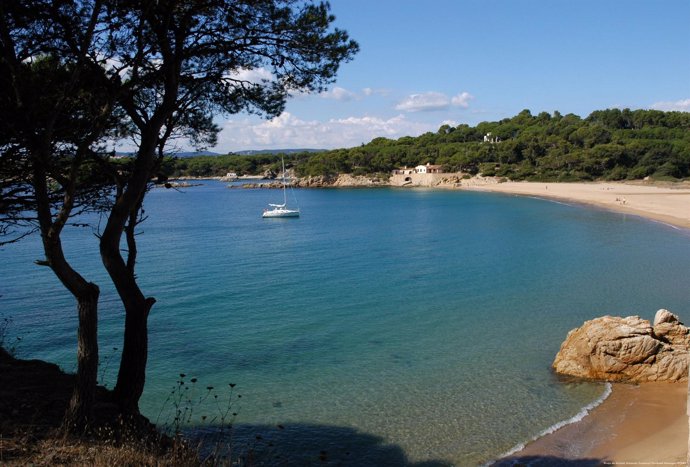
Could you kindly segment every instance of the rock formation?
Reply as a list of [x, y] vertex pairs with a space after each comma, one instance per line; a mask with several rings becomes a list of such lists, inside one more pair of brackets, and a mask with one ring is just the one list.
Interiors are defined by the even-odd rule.
[[294, 181], [294, 186], [301, 187], [314, 187], [318, 188], [325, 187], [360, 187], [383, 186], [388, 186], [388, 180], [384, 177], [373, 175], [364, 176], [360, 175], [342, 174], [335, 176], [314, 176], [299, 178]]
[[614, 381], [643, 382], [652, 381], [680, 381], [688, 379], [688, 349], [690, 345], [690, 329], [682, 324], [677, 316], [667, 310], [661, 309], [656, 314], [653, 325], [637, 316], [630, 316], [625, 318], [606, 316], [587, 321], [580, 327], [569, 332], [554, 361], [553, 367], [557, 373], [591, 379]]
[[360, 187], [383, 186], [388, 186], [388, 180], [384, 177], [373, 175], [369, 175], [365, 176], [361, 175], [340, 174], [334, 182], [332, 186], [337, 187]]

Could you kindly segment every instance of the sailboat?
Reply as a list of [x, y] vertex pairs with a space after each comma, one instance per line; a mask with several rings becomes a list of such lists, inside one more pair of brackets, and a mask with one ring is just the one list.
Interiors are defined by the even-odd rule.
[[283, 202], [282, 204], [269, 204], [273, 209], [265, 209], [262, 216], [264, 218], [274, 218], [295, 217], [299, 217], [300, 213], [299, 208], [295, 209], [291, 209], [287, 207], [286, 184], [284, 159], [281, 157], [282, 167]]

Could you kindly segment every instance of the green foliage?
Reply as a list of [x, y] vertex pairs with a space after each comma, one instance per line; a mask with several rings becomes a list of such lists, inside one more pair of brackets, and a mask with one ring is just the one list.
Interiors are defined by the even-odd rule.
[[[559, 181], [640, 179], [648, 176], [664, 179], [681, 179], [690, 176], [690, 113], [651, 110], [607, 109], [593, 112], [585, 120], [576, 115], [542, 112], [535, 116], [528, 110], [524, 110], [514, 117], [496, 122], [481, 122], [475, 128], [464, 124], [454, 127], [443, 124], [436, 133], [426, 133], [418, 137], [403, 137], [396, 140], [380, 137], [358, 147], [285, 156], [300, 176], [335, 175], [342, 172], [359, 175], [389, 172], [396, 168], [429, 163], [442, 165], [445, 171], [506, 177], [515, 180]], [[229, 171], [256, 174], [277, 163], [277, 156], [230, 156], [200, 157], [174, 161], [170, 175], [220, 176]], [[498, 138], [497, 142], [483, 142], [489, 132], [492, 138]]]
[[[272, 170], [275, 174], [281, 170], [281, 154], [266, 154], [245, 156], [230, 154], [216, 156], [200, 156], [185, 158], [166, 157], [162, 162], [159, 168], [159, 175], [167, 177], [202, 177], [223, 176], [232, 171], [240, 176], [261, 174], [267, 170]], [[286, 168], [290, 168], [294, 159], [301, 155], [284, 155]]]

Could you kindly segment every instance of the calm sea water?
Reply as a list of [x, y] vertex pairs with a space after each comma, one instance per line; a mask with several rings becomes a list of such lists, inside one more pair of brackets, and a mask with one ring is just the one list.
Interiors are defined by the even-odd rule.
[[[144, 292], [159, 299], [150, 316], [150, 349], [147, 386], [140, 407], [153, 421], [169, 418], [170, 403], [164, 404], [182, 373], [199, 379], [191, 397], [196, 400], [212, 385], [222, 401], [234, 383], [232, 412], [237, 412], [235, 438], [243, 443], [273, 443], [269, 453], [299, 465], [326, 463], [352, 465], [476, 465], [490, 460], [575, 414], [606, 392], [604, 385], [561, 381], [550, 372], [550, 365], [567, 332], [588, 319], [605, 314], [638, 315], [651, 319], [658, 308], [668, 308], [687, 320], [690, 316], [688, 277], [690, 233], [630, 216], [532, 198], [453, 191], [374, 189], [301, 190], [296, 193], [303, 216], [298, 219], [261, 219], [262, 208], [281, 197], [276, 190], [229, 189], [222, 182], [207, 183], [180, 191], [155, 189], [147, 196], [146, 211], [150, 217], [142, 227], [138, 273]], [[75, 370], [75, 310], [71, 299], [49, 270], [32, 264], [41, 256], [37, 237], [0, 249], [0, 313], [13, 318], [10, 334], [23, 336], [19, 356], [52, 360], [68, 370]], [[103, 288], [100, 310], [101, 380], [112, 387], [116, 372], [123, 320], [121, 307], [99, 262], [93, 229], [70, 230], [65, 249], [78, 268]], [[194, 410], [193, 424], [218, 412], [212, 397]], [[255, 433], [262, 433], [263, 441], [249, 441]]]

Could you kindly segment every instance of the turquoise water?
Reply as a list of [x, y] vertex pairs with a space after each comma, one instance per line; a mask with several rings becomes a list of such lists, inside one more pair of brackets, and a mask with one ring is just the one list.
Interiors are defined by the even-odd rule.
[[[158, 299], [150, 317], [150, 349], [147, 386], [140, 407], [154, 420], [168, 417], [163, 404], [181, 374], [198, 378], [195, 398], [211, 385], [224, 397], [228, 383], [234, 383], [235, 437], [245, 443], [258, 431], [272, 440], [271, 454], [287, 456], [295, 465], [318, 464], [321, 450], [334, 465], [475, 465], [490, 460], [574, 414], [605, 393], [603, 384], [564, 382], [552, 374], [549, 367], [567, 331], [596, 316], [637, 314], [650, 319], [658, 308], [669, 308], [687, 321], [690, 316], [687, 267], [690, 262], [689, 232], [630, 216], [532, 198], [454, 191], [375, 189], [313, 189], [296, 191], [303, 217], [296, 219], [261, 219], [262, 209], [280, 194], [272, 190], [227, 189], [225, 183], [207, 182], [182, 191], [155, 189], [147, 196], [147, 220], [142, 227], [138, 273], [144, 292]], [[49, 270], [32, 264], [41, 256], [37, 237], [0, 249], [0, 312], [14, 320], [10, 331], [23, 337], [19, 356], [53, 360], [68, 370], [74, 370], [76, 317], [73, 303]], [[93, 230], [71, 230], [65, 249], [79, 269], [103, 288], [100, 311], [101, 379], [111, 387], [115, 377], [123, 320], [120, 305], [99, 262]], [[216, 409], [207, 403], [195, 410], [194, 421]]]

